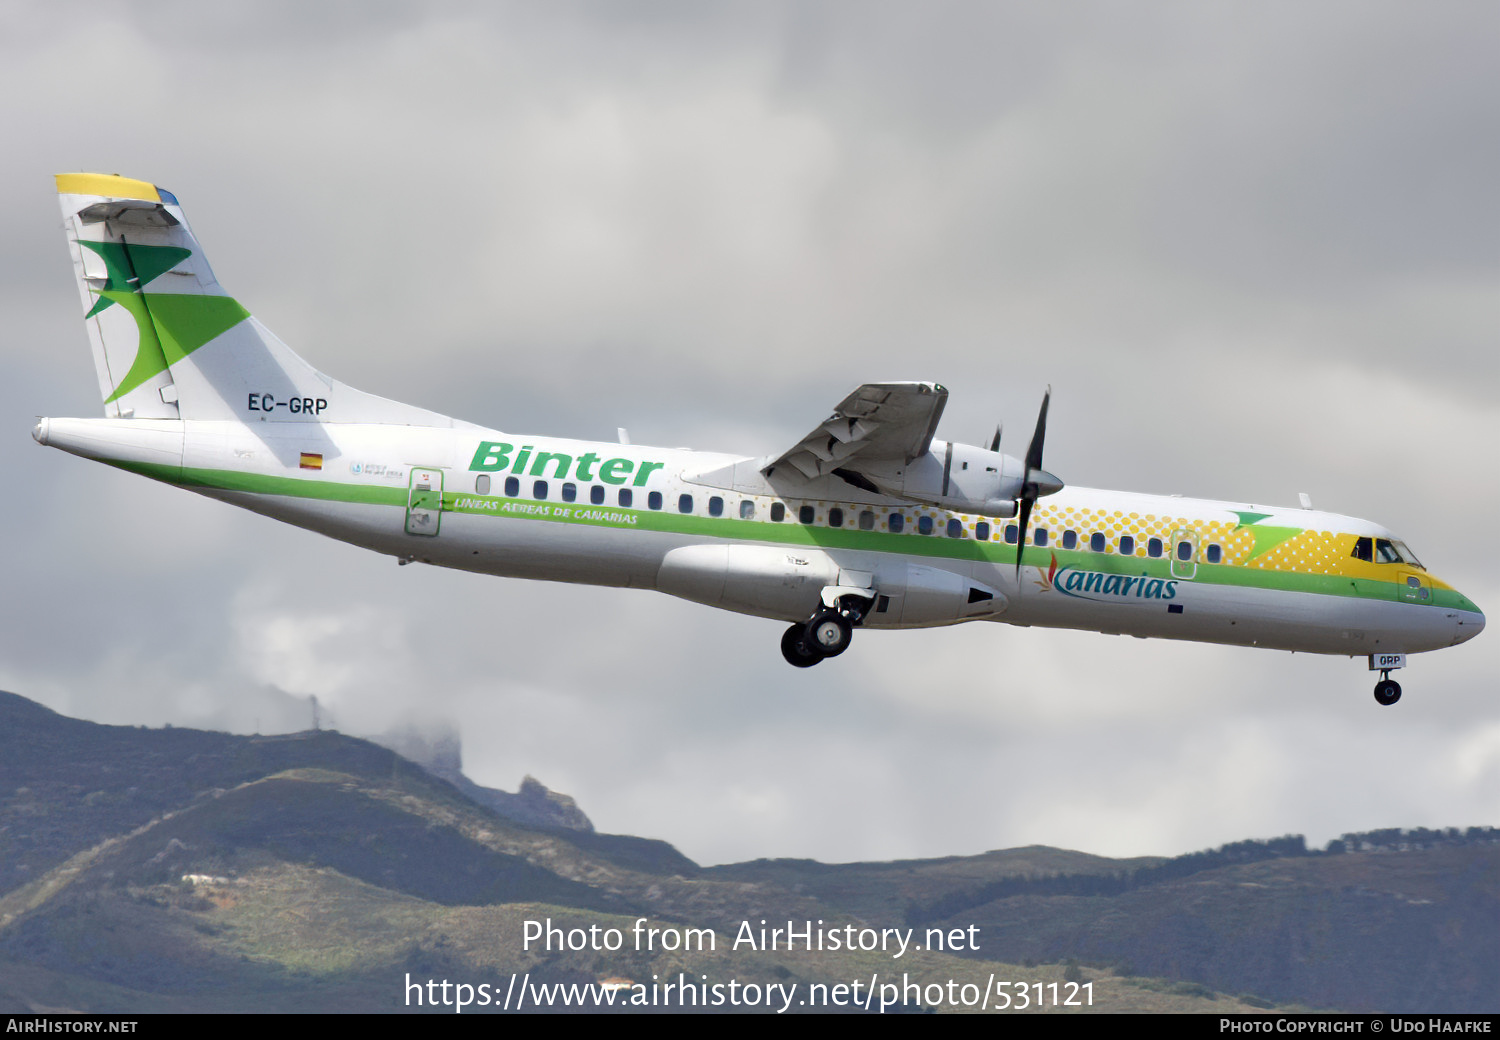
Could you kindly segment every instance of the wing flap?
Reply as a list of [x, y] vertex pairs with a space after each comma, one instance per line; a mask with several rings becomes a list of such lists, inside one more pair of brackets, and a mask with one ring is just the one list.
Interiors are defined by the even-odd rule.
[[832, 415], [796, 444], [761, 470], [768, 477], [780, 466], [789, 465], [811, 481], [840, 469], [858, 473], [862, 464], [905, 464], [927, 452], [947, 399], [947, 390], [936, 383], [871, 383], [860, 386], [836, 406]]

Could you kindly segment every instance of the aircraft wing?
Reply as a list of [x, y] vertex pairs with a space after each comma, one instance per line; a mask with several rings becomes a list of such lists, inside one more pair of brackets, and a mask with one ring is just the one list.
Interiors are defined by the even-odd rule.
[[832, 415], [795, 445], [762, 468], [767, 477], [782, 466], [791, 466], [809, 480], [837, 472], [848, 480], [866, 464], [905, 465], [927, 452], [947, 400], [948, 391], [936, 383], [869, 383], [859, 387], [836, 406]]

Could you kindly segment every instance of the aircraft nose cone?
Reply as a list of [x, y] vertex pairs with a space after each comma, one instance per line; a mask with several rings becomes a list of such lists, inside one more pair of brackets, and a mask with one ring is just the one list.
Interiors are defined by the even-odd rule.
[[40, 418], [33, 428], [32, 433], [33, 438], [40, 444], [45, 446], [47, 442], [49, 422], [48, 418]]
[[1485, 619], [1483, 614], [1476, 609], [1469, 611], [1464, 611], [1459, 613], [1454, 641], [1454, 645], [1470, 640], [1479, 634], [1485, 627]]

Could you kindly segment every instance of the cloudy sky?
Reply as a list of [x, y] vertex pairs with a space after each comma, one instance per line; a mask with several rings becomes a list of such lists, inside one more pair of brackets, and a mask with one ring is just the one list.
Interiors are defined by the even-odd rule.
[[97, 722], [275, 731], [306, 727], [310, 694], [342, 730], [366, 734], [411, 721], [460, 727], [470, 776], [512, 791], [525, 773], [574, 796], [600, 829], [665, 838], [702, 863], [781, 855], [835, 860], [952, 855], [1040, 842], [1113, 855], [1178, 853], [1251, 836], [1500, 823], [1500, 635], [1410, 661], [1399, 706], [1378, 708], [1363, 661], [975, 624], [941, 631], [861, 634], [847, 656], [802, 673], [780, 659], [780, 624], [716, 612], [649, 593], [556, 586], [414, 568], [32, 444], [33, 417], [101, 413], [50, 178], [58, 170], [118, 171], [176, 192], [225, 286], [308, 360], [352, 385], [504, 430], [600, 438], [756, 454], [782, 451], [862, 381], [941, 381], [953, 393], [940, 435], [977, 442], [1004, 418], [1008, 445], [1024, 440], [1046, 385], [1053, 388], [1047, 467], [1072, 484], [1284, 504], [1305, 490], [1318, 507], [1381, 521], [1481, 607], [1500, 610], [1500, 565], [1484, 518], [1500, 509], [1500, 200], [1500, 8], [1484, 3], [1002, 3], [46, 4], [12, 0], [0, 39], [3, 314], [0, 461], [16, 495], [5, 513], [0, 687]]

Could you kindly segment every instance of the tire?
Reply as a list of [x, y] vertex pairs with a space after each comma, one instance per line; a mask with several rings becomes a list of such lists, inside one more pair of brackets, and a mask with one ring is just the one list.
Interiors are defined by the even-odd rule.
[[1389, 706], [1395, 704], [1401, 697], [1401, 686], [1393, 680], [1386, 679], [1379, 682], [1375, 685], [1374, 696], [1377, 702], [1383, 706]]
[[804, 641], [809, 649], [823, 657], [832, 657], [837, 656], [846, 650], [852, 641], [852, 624], [840, 613], [825, 610], [814, 616], [805, 626]]
[[799, 623], [791, 626], [784, 634], [781, 641], [781, 651], [788, 663], [800, 668], [810, 667], [822, 661], [822, 656], [809, 649], [805, 642], [806, 626]]

